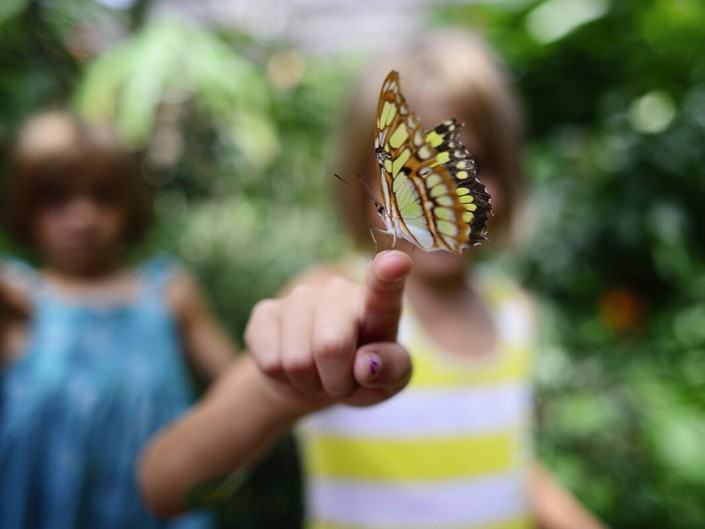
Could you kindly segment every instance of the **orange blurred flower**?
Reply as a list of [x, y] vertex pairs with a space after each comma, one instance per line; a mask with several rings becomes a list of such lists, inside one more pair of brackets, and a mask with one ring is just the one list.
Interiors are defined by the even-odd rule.
[[613, 288], [604, 292], [600, 300], [599, 309], [599, 317], [603, 324], [609, 328], [621, 333], [625, 333], [636, 329], [643, 320], [645, 309], [643, 301], [634, 291], [624, 288]]

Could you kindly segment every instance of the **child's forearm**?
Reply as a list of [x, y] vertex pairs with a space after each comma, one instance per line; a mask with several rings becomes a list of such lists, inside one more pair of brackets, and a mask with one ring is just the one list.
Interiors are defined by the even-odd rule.
[[170, 283], [167, 292], [167, 301], [171, 310], [176, 316], [183, 344], [189, 360], [197, 375], [210, 383], [220, 376], [228, 367], [231, 361], [236, 357], [237, 349], [212, 312], [205, 296], [194, 279], [186, 273], [181, 273]]
[[532, 510], [538, 527], [542, 529], [607, 529], [602, 523], [582, 506], [571, 493], [561, 486], [553, 477], [539, 462], [535, 462], [531, 468], [530, 485]]
[[259, 457], [281, 433], [291, 426], [298, 413], [269, 390], [262, 376], [248, 356], [236, 361], [195, 408], [156, 437], [144, 452], [140, 466], [140, 482], [143, 494], [148, 506], [156, 515], [166, 517], [180, 513], [189, 507], [187, 498], [194, 487], [214, 478], [231, 473]]

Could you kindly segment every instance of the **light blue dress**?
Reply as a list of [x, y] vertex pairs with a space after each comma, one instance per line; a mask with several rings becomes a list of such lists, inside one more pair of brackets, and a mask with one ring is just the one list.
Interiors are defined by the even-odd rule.
[[177, 268], [166, 259], [154, 259], [139, 269], [140, 293], [128, 303], [107, 306], [64, 297], [42, 281], [41, 276], [32, 270], [16, 263], [4, 263], [4, 271], [32, 285], [34, 312], [27, 349], [20, 359], [0, 369], [0, 529], [140, 529], [144, 528], [203, 529], [211, 527], [211, 517], [204, 514], [192, 514], [168, 523], [158, 521], [145, 511], [137, 489], [136, 464], [140, 451], [152, 434], [184, 412], [192, 400], [189, 378], [176, 327], [165, 301], [165, 286]]

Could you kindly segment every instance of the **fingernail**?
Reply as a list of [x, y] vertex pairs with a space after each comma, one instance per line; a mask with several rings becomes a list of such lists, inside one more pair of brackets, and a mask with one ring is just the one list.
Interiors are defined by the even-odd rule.
[[375, 255], [373, 259], [375, 262], [381, 259], [384, 259], [385, 257], [389, 252], [389, 250], [382, 250]]
[[381, 370], [381, 366], [382, 362], [381, 357], [375, 353], [369, 353], [367, 356], [369, 372], [370, 378], [376, 378]]

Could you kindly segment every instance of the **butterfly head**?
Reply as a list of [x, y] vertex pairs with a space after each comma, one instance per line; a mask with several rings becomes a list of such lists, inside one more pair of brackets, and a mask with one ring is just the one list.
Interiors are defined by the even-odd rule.
[[377, 161], [380, 166], [383, 167], [386, 160], [391, 160], [392, 156], [386, 151], [382, 148], [378, 146], [375, 150], [376, 156]]

